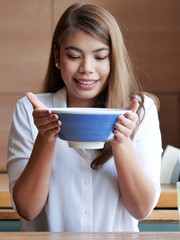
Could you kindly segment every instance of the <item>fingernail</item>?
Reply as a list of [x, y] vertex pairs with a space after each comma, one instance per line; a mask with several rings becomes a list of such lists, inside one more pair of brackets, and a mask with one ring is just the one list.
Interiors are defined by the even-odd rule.
[[120, 127], [120, 123], [118, 121], [117, 123], [116, 121], [115, 126]]
[[118, 119], [119, 122], [123, 120], [123, 116], [119, 116]]

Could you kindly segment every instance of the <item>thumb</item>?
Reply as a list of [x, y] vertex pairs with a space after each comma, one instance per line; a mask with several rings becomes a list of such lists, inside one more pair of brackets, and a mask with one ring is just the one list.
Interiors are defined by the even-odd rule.
[[131, 110], [133, 111], [131, 112], [136, 112], [139, 106], [138, 100], [136, 98], [132, 99], [132, 100], [128, 108], [126, 109]]
[[34, 109], [39, 108], [47, 108], [43, 103], [39, 101], [39, 100], [36, 96], [36, 95], [31, 92], [28, 92], [25, 94], [28, 99], [32, 105]]

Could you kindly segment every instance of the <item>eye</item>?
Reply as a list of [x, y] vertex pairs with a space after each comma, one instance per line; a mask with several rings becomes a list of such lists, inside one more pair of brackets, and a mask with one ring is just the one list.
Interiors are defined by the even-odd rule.
[[94, 57], [98, 60], [104, 60], [109, 56], [105, 56], [103, 57]]
[[73, 59], [73, 60], [80, 59], [80, 57], [78, 56], [73, 56], [69, 54], [67, 54], [68, 58]]

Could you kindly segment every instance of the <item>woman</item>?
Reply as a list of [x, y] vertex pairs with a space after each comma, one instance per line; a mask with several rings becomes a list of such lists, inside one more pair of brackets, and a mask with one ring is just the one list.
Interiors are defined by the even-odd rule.
[[[99, 231], [103, 232], [110, 231], [138, 231], [138, 220], [143, 219], [152, 211], [158, 200], [160, 192], [160, 183], [159, 179], [162, 148], [157, 109], [152, 98], [140, 92], [134, 78], [130, 63], [120, 30], [116, 21], [105, 9], [91, 4], [74, 4], [66, 10], [58, 22], [53, 36], [49, 64], [42, 94], [35, 95], [31, 93], [26, 94], [27, 98], [19, 99], [14, 112], [13, 121], [9, 138], [8, 159], [7, 167], [10, 179], [10, 189], [13, 206], [21, 216], [21, 226], [23, 231]], [[61, 124], [56, 114], [51, 114], [50, 107], [88, 107], [125, 108], [133, 111], [128, 112], [125, 117], [119, 117], [114, 126], [115, 139], [110, 142], [106, 143], [103, 150], [97, 150], [75, 149], [69, 148], [67, 142], [57, 139], [57, 134], [61, 129]]]

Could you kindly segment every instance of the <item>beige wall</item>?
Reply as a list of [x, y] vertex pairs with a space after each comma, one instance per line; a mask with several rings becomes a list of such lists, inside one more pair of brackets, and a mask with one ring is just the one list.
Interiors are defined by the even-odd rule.
[[[96, 3], [104, 7], [114, 15], [122, 28], [128, 49], [134, 60], [140, 81], [145, 90], [156, 93], [160, 99], [161, 103], [160, 118], [164, 147], [169, 144], [180, 148], [180, 52], [180, 0], [115, 0], [111, 1], [107, 0], [92, 0], [88, 2]], [[8, 135], [12, 117], [12, 112], [17, 99], [23, 96], [26, 91], [31, 91], [38, 92], [40, 88], [47, 64], [52, 34], [57, 21], [64, 10], [70, 5], [77, 1], [69, 0], [0, 0], [0, 110], [1, 114], [0, 123], [0, 170], [5, 169], [7, 143]]]

